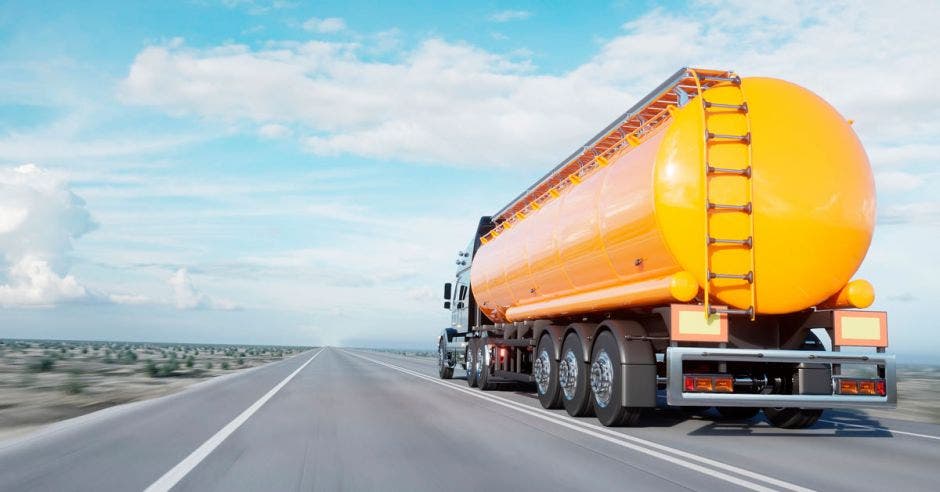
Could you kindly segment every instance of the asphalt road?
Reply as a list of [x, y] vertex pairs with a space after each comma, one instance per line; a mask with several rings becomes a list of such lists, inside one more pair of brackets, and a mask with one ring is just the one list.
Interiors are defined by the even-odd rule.
[[513, 388], [490, 392], [467, 388], [464, 380], [437, 380], [435, 360], [329, 348], [201, 383], [175, 395], [105, 410], [51, 426], [30, 436], [0, 443], [0, 490], [261, 490], [615, 490], [938, 490], [940, 479], [940, 426], [884, 419], [876, 421], [852, 412], [828, 412], [813, 429], [794, 431], [771, 428], [759, 417], [745, 422], [721, 421], [710, 415], [691, 417], [669, 409], [650, 410], [637, 428], [605, 429], [593, 419], [571, 419], [562, 411], [544, 411], [532, 394]]

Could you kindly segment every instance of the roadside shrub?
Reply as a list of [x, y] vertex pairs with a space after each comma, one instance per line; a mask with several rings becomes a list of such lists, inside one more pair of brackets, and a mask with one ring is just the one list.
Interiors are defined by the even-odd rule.
[[33, 372], [45, 372], [52, 371], [54, 367], [55, 363], [55, 358], [48, 356], [44, 356], [33, 360], [28, 363], [28, 369]]
[[239, 357], [237, 360], [237, 361], [240, 366], [243, 365], [244, 365], [244, 357]]
[[86, 346], [81, 349], [81, 353], [83, 354], [87, 354], [88, 352], [88, 347]]
[[80, 375], [80, 371], [76, 370], [72, 370], [68, 379], [64, 384], [62, 389], [68, 394], [79, 394], [83, 392], [87, 386], [84, 381], [81, 380]]
[[195, 364], [195, 358], [192, 356], [188, 356], [186, 359], [185, 364], [187, 368], [192, 368]]
[[224, 370], [228, 370], [230, 367], [229, 363], [227, 361], [223, 361], [221, 364], [221, 368]]
[[207, 362], [206, 365], [206, 369], [209, 370], [213, 369], [213, 365], [212, 362]]
[[136, 363], [138, 359], [138, 355], [133, 351], [128, 349], [121, 352], [119, 356], [121, 363], [127, 364], [131, 364]]
[[144, 370], [152, 377], [166, 377], [175, 376], [174, 372], [179, 368], [179, 363], [176, 359], [159, 364], [156, 363], [152, 360], [148, 360]]

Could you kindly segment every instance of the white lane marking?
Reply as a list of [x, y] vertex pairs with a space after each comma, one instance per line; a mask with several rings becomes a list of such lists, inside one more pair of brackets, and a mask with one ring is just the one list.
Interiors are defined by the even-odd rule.
[[928, 435], [896, 430], [889, 428], [847, 423], [823, 419], [819, 419], [819, 422], [831, 423], [838, 426], [844, 426], [868, 429], [869, 430], [885, 431], [894, 434], [899, 434], [930, 439], [940, 440], [940, 436]]
[[752, 490], [774, 490], [760, 484], [752, 482], [686, 461], [650, 448], [654, 448], [717, 468], [771, 484], [784, 489], [802, 492], [808, 492], [812, 490], [787, 482], [743, 469], [653, 442], [582, 422], [566, 416], [562, 416], [540, 409], [534, 408], [506, 399], [489, 395], [450, 383], [398, 366], [353, 353], [344, 351], [348, 354], [464, 393], [532, 416], [654, 457]]
[[[923, 434], [897, 430], [885, 427], [878, 427], [866, 425], [847, 423], [824, 419], [819, 419], [819, 422], [823, 422], [838, 425], [882, 431], [910, 436], [936, 440], [940, 440], [940, 436]], [[592, 426], [602, 430], [609, 431], [609, 429], [582, 422], [582, 424]], [[650, 442], [650, 444], [655, 446], [658, 444]]]
[[496, 399], [516, 405], [531, 411], [540, 412], [546, 416], [590, 428], [596, 431], [604, 433], [620, 439], [628, 440], [667, 452], [723, 470], [773, 484], [784, 489], [804, 492], [812, 490], [784, 481], [691, 453], [617, 431], [609, 428], [575, 419], [567, 415], [554, 413], [540, 408], [527, 406], [521, 403], [487, 394], [482, 394], [468, 389], [455, 383], [448, 383], [419, 373], [415, 374], [477, 396]]
[[144, 492], [161, 492], [170, 490], [247, 420], [282, 388], [319, 355], [325, 348], [321, 348], [318, 352], [269, 391], [210, 438], [184, 459], [147, 488]]

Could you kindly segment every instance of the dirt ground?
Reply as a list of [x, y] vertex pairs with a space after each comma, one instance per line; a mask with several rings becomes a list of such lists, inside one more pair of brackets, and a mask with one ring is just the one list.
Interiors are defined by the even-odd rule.
[[114, 405], [167, 395], [206, 379], [282, 359], [307, 349], [302, 347], [137, 343], [113, 342], [0, 340], [0, 440], [29, 432], [46, 424], [74, 417]]
[[898, 378], [898, 405], [896, 409], [882, 410], [866, 409], [865, 413], [875, 417], [891, 418], [940, 424], [940, 366], [916, 365], [902, 365], [897, 368]]

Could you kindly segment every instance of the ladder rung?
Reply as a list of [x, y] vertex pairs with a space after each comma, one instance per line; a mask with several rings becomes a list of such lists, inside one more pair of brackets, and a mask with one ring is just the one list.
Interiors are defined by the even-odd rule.
[[751, 176], [751, 168], [750, 166], [746, 168], [742, 169], [725, 168], [710, 166], [710, 165], [706, 167], [709, 174], [728, 174], [741, 175], [750, 178]]
[[704, 76], [699, 76], [699, 80], [704, 81], [710, 81], [729, 82], [738, 85], [741, 83], [741, 78], [736, 75], [732, 77], [717, 76], [713, 76], [703, 75]]
[[737, 309], [729, 309], [715, 308], [711, 307], [709, 308], [710, 314], [725, 314], [742, 315], [746, 315], [753, 318], [754, 307], [752, 306], [745, 310]]
[[727, 210], [740, 211], [745, 213], [750, 214], [752, 210], [751, 201], [743, 205], [722, 204], [709, 202], [707, 206], [709, 210]]
[[748, 107], [746, 102], [739, 104], [732, 104], [716, 103], [708, 101], [703, 101], [705, 108], [734, 109], [732, 110], [740, 111], [746, 113], [748, 112]]
[[706, 132], [706, 138], [709, 140], [719, 139], [730, 140], [734, 140], [739, 141], [743, 143], [750, 143], [751, 136], [749, 131], [746, 135], [721, 134], [709, 132]]
[[753, 271], [750, 271], [746, 274], [736, 274], [720, 273], [708, 272], [709, 280], [716, 279], [734, 279], [745, 280], [749, 283], [753, 283]]
[[752, 248], [753, 242], [752, 237], [749, 237], [745, 239], [727, 239], [711, 237], [708, 237], [708, 244], [725, 244], [742, 245], [748, 248]]

